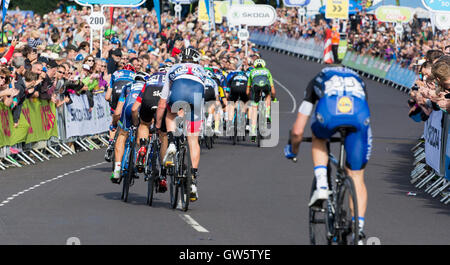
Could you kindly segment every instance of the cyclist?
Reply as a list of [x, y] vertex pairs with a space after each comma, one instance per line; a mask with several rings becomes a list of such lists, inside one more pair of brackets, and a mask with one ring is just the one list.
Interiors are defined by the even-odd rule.
[[307, 121], [313, 110], [314, 104], [317, 102], [313, 121], [311, 127], [313, 135], [312, 148], [312, 154], [314, 166], [314, 173], [317, 185], [309, 204], [311, 206], [317, 203], [321, 204], [323, 200], [328, 199], [329, 191], [327, 176], [328, 154], [326, 142], [335, 132], [337, 127], [345, 125], [354, 127], [355, 131], [350, 132], [345, 140], [346, 160], [346, 166], [347, 174], [353, 179], [357, 196], [360, 232], [360, 239], [365, 237], [363, 231], [365, 214], [367, 202], [367, 193], [364, 181], [364, 168], [370, 157], [372, 145], [372, 137], [370, 125], [370, 115], [365, 84], [356, 72], [342, 67], [326, 67], [307, 86], [304, 100], [299, 108], [297, 118], [291, 131], [290, 142], [285, 148], [285, 156], [290, 159], [297, 156]]
[[[237, 70], [231, 72], [227, 75], [226, 86], [229, 91], [228, 101], [235, 102], [239, 99], [245, 104], [249, 101], [248, 97], [246, 93], [248, 78], [247, 73], [241, 70]], [[228, 104], [228, 111], [227, 109], [228, 116], [228, 120], [231, 121], [233, 120], [234, 112], [234, 104]], [[243, 111], [245, 114], [246, 112], [245, 105]]]
[[126, 140], [128, 136], [131, 126], [135, 126], [132, 123], [132, 107], [137, 98], [141, 92], [145, 88], [146, 82], [146, 76], [139, 73], [135, 75], [134, 82], [128, 84], [124, 86], [116, 108], [113, 117], [113, 127], [118, 125], [120, 127], [115, 145], [115, 161], [114, 170], [110, 180], [114, 183], [119, 183], [120, 178], [121, 164], [122, 159], [124, 152]]
[[260, 100], [260, 93], [265, 93], [266, 97], [265, 101], [266, 107], [266, 117], [269, 118], [270, 116], [270, 108], [271, 96], [275, 97], [276, 93], [273, 82], [272, 76], [269, 70], [265, 68], [266, 64], [263, 59], [256, 59], [254, 62], [254, 68], [250, 71], [248, 80], [247, 85], [247, 90], [246, 92], [253, 104], [250, 110], [250, 116], [252, 121], [251, 128], [252, 139], [254, 142], [256, 133], [257, 111], [257, 105]]
[[[138, 123], [139, 125], [137, 132], [137, 138], [139, 143], [139, 147], [136, 164], [138, 173], [143, 171], [145, 163], [145, 158], [147, 151], [146, 147], [148, 143], [149, 134], [150, 134], [149, 128], [153, 123], [156, 116], [156, 111], [160, 97], [161, 92], [165, 81], [166, 73], [166, 67], [160, 67], [158, 72], [154, 73], [149, 77], [147, 73], [142, 73], [148, 77], [145, 87], [142, 90], [132, 107], [132, 113], [133, 123], [136, 127]], [[164, 120], [162, 123], [162, 127], [160, 136], [162, 144], [161, 149], [161, 156], [164, 156], [167, 145], [167, 138]], [[159, 186], [159, 192], [165, 192], [167, 189], [167, 183], [165, 178], [166, 174], [165, 167], [160, 171], [163, 177], [160, 181]]]
[[200, 53], [196, 50], [192, 48], [185, 48], [181, 54], [181, 63], [175, 65], [168, 71], [166, 80], [162, 91], [161, 98], [158, 105], [156, 128], [161, 128], [161, 122], [166, 107], [168, 107], [166, 122], [169, 145], [163, 163], [166, 167], [173, 165], [174, 157], [176, 150], [174, 135], [176, 128], [175, 119], [178, 113], [174, 113], [170, 110], [176, 102], [186, 102], [190, 105], [191, 113], [190, 117], [185, 116], [190, 122], [188, 128], [191, 134], [187, 135], [192, 166], [193, 183], [191, 189], [191, 193], [190, 200], [194, 201], [198, 200], [197, 184], [198, 174], [198, 167], [200, 159], [200, 148], [198, 140], [198, 133], [200, 128], [202, 115], [202, 107], [204, 95], [204, 82], [206, 78], [206, 73], [202, 66], [197, 63], [200, 57]]
[[210, 71], [207, 71], [207, 76], [204, 83], [205, 85], [205, 93], [204, 98], [205, 102], [214, 101], [215, 101], [215, 104], [211, 104], [208, 109], [208, 113], [209, 115], [207, 118], [207, 127], [212, 128], [212, 123], [214, 117], [216, 131], [214, 132], [217, 133], [220, 121], [219, 122], [220, 116], [220, 115], [218, 111], [217, 111], [220, 106], [219, 94], [218, 90], [218, 86], [216, 82], [213, 78], [214, 78], [214, 74]]
[[[120, 97], [122, 92], [122, 88], [126, 85], [134, 80], [135, 70], [131, 64], [126, 64], [123, 69], [115, 71], [111, 77], [110, 84], [109, 88], [105, 94], [105, 99], [110, 103], [111, 114], [113, 114], [117, 106]], [[111, 124], [109, 134], [109, 143], [108, 147], [106, 151], [105, 158], [106, 161], [111, 162], [111, 158], [114, 151], [114, 145], [112, 144], [114, 140], [116, 131], [116, 127]]]

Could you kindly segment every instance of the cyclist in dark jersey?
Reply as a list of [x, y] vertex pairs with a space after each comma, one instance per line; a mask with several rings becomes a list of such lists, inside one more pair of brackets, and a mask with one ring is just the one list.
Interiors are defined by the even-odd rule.
[[[132, 108], [132, 113], [133, 123], [136, 127], [139, 124], [137, 132], [137, 136], [139, 147], [136, 164], [138, 172], [142, 172], [145, 165], [145, 156], [146, 158], [148, 140], [150, 133], [149, 129], [152, 124], [154, 125], [154, 121], [156, 117], [156, 112], [161, 93], [166, 77], [166, 68], [161, 66], [160, 70], [147, 78], [146, 85], [137, 98]], [[161, 157], [164, 157], [167, 146], [167, 132], [164, 119], [163, 119], [161, 128], [160, 139], [162, 144], [160, 153]], [[161, 173], [164, 179], [161, 179], [159, 186], [159, 191], [164, 193], [167, 189], [167, 183], [165, 179], [166, 171], [163, 166]]]
[[[247, 73], [238, 69], [237, 71], [230, 72], [227, 76], [226, 85], [228, 92], [229, 92], [228, 101], [229, 102], [227, 111], [228, 115], [228, 120], [231, 121], [233, 120], [235, 104], [239, 104], [238, 100], [246, 104], [249, 100], [249, 99], [246, 93], [248, 78]], [[242, 110], [244, 113], [247, 112], [245, 104], [243, 108]]]
[[[123, 87], [134, 80], [135, 70], [134, 72], [134, 67], [130, 65], [126, 65], [122, 70], [118, 70], [111, 75], [110, 85], [105, 94], [105, 99], [109, 102], [111, 114], [113, 114], [117, 106]], [[113, 139], [115, 139], [116, 127], [111, 124], [110, 128], [109, 137], [109, 144], [105, 154], [105, 160], [111, 163], [111, 158], [114, 151]]]

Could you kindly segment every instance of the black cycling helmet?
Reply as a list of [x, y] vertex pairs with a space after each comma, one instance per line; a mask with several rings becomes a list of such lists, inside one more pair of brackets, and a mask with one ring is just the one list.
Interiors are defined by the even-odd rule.
[[186, 48], [182, 51], [181, 56], [181, 62], [198, 62], [201, 56], [199, 52], [195, 49], [193, 48]]
[[137, 72], [134, 77], [134, 81], [138, 81], [145, 82], [149, 79], [150, 75], [147, 73], [143, 72], [139, 71], [141, 72]]

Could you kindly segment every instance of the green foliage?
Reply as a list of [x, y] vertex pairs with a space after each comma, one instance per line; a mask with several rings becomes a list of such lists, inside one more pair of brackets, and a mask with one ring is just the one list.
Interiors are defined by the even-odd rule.
[[[14, 10], [17, 6], [22, 10], [30, 10], [34, 11], [34, 12], [42, 15], [49, 12], [54, 11], [57, 7], [58, 3], [62, 1], [57, 0], [11, 0], [10, 3], [9, 10]], [[74, 3], [72, 1], [72, 3], [68, 1], [63, 1], [65, 5], [72, 4]]]

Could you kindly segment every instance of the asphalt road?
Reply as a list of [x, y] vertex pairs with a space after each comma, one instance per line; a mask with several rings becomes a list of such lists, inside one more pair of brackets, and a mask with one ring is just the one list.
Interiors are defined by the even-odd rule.
[[[263, 55], [276, 80], [277, 96], [280, 102], [280, 138], [277, 146], [270, 148], [258, 148], [249, 143], [232, 146], [228, 140], [220, 140], [212, 150], [202, 150], [199, 185], [199, 201], [192, 204], [188, 213], [169, 209], [169, 193], [158, 194], [152, 208], [145, 205], [146, 186], [141, 177], [131, 189], [130, 202], [126, 204], [120, 200], [121, 187], [109, 183], [110, 165], [103, 162], [104, 150], [85, 152], [18, 169], [11, 169], [0, 172], [0, 244], [66, 244], [67, 238], [76, 237], [84, 244], [187, 244], [191, 245], [228, 244], [308, 244], [308, 210], [307, 205], [312, 177], [312, 166], [310, 144], [302, 145], [298, 163], [294, 164], [283, 157], [282, 149], [287, 141], [288, 131], [295, 118], [294, 105], [297, 109], [303, 97], [304, 89], [309, 80], [324, 66], [292, 57], [264, 51]], [[423, 126], [407, 118], [406, 95], [390, 87], [368, 80], [369, 103], [371, 108], [374, 140], [372, 156], [366, 171], [366, 180], [369, 196], [365, 232], [370, 237], [378, 237], [382, 244], [450, 244], [450, 209], [412, 186], [409, 182], [412, 160], [410, 149], [422, 132]], [[417, 192], [418, 196], [410, 197], [405, 194], [410, 191]]]

